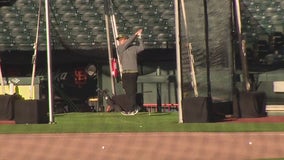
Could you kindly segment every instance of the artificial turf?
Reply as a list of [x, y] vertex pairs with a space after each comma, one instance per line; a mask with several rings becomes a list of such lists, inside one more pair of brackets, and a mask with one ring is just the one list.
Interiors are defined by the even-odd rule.
[[4, 134], [5, 133], [75, 133], [97, 133], [120, 132], [277, 132], [284, 131], [284, 123], [234, 123], [226, 122], [204, 123], [178, 123], [178, 112], [156, 113], [141, 112], [134, 116], [124, 116], [119, 113], [95, 112], [70, 112], [72, 113], [56, 114], [54, 116], [55, 124], [10, 124], [0, 125], [0, 133]]

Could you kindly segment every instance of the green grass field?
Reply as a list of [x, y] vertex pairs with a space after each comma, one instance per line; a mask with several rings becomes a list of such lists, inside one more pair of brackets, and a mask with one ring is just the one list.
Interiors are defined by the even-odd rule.
[[133, 116], [123, 116], [119, 113], [106, 113], [104, 112], [100, 113], [86, 112], [82, 113], [76, 112], [71, 113], [56, 114], [54, 118], [56, 123], [54, 124], [4, 124], [0, 125], [0, 134], [8, 133], [6, 134], [15, 133], [92, 133], [123, 132], [271, 132], [277, 132], [284, 131], [284, 123], [237, 123], [227, 122], [205, 123], [178, 123], [178, 112], [160, 113], [152, 113], [142, 112], [137, 115]]

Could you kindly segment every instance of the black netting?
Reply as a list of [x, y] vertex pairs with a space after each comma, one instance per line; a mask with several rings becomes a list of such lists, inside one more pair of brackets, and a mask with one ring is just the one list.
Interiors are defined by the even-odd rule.
[[[182, 70], [183, 90], [184, 96], [194, 96], [193, 89], [191, 84], [193, 79], [191, 75], [191, 71], [189, 53], [189, 42], [192, 46], [192, 54], [194, 58], [194, 65], [197, 84], [198, 96], [207, 96], [209, 91], [214, 99], [220, 99], [224, 100], [230, 99], [232, 91], [232, 40], [231, 32], [232, 28], [231, 17], [231, 1], [227, 0], [223, 1], [215, 0], [208, 1], [207, 7], [208, 25], [208, 39], [209, 51], [208, 56], [210, 65], [207, 65], [206, 57], [206, 46], [205, 39], [206, 41], [205, 23], [204, 6], [203, 1], [198, 1], [190, 0], [185, 2], [186, 21], [188, 25], [187, 31], [188, 33], [188, 38], [184, 27], [181, 27], [181, 38]], [[180, 19], [181, 26], [184, 26], [184, 19], [181, 13], [181, 21]], [[208, 76], [207, 66], [210, 68], [210, 73]], [[210, 82], [211, 87], [206, 83]], [[182, 6], [181, 4], [180, 10], [182, 10]]]
[[282, 17], [284, 16], [283, 8], [284, 4], [282, 1], [272, 0], [273, 1], [250, 0], [251, 1], [241, 0], [242, 25], [243, 35], [247, 42], [247, 48], [249, 67], [250, 71], [255, 71], [262, 72], [266, 70], [276, 69], [283, 68], [284, 46], [284, 41], [283, 26], [284, 22]]

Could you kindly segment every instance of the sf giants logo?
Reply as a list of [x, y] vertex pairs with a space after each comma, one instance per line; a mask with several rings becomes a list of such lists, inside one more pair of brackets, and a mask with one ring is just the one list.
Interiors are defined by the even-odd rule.
[[79, 87], [83, 87], [81, 86], [87, 83], [87, 75], [83, 69], [75, 69], [74, 72], [74, 76], [75, 78], [74, 77], [75, 84]]

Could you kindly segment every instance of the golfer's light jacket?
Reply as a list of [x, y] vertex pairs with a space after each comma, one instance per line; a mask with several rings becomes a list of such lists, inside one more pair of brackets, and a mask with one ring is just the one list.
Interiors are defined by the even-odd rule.
[[139, 43], [138, 47], [137, 45], [132, 45], [133, 41], [135, 40], [136, 36], [134, 33], [133, 35], [129, 37], [129, 38], [123, 45], [119, 45], [118, 48], [119, 59], [120, 61], [121, 66], [120, 71], [122, 71], [124, 73], [129, 72], [131, 73], [138, 72], [137, 55], [137, 54], [142, 53], [140, 52], [144, 50], [144, 46], [142, 38], [138, 38]]

